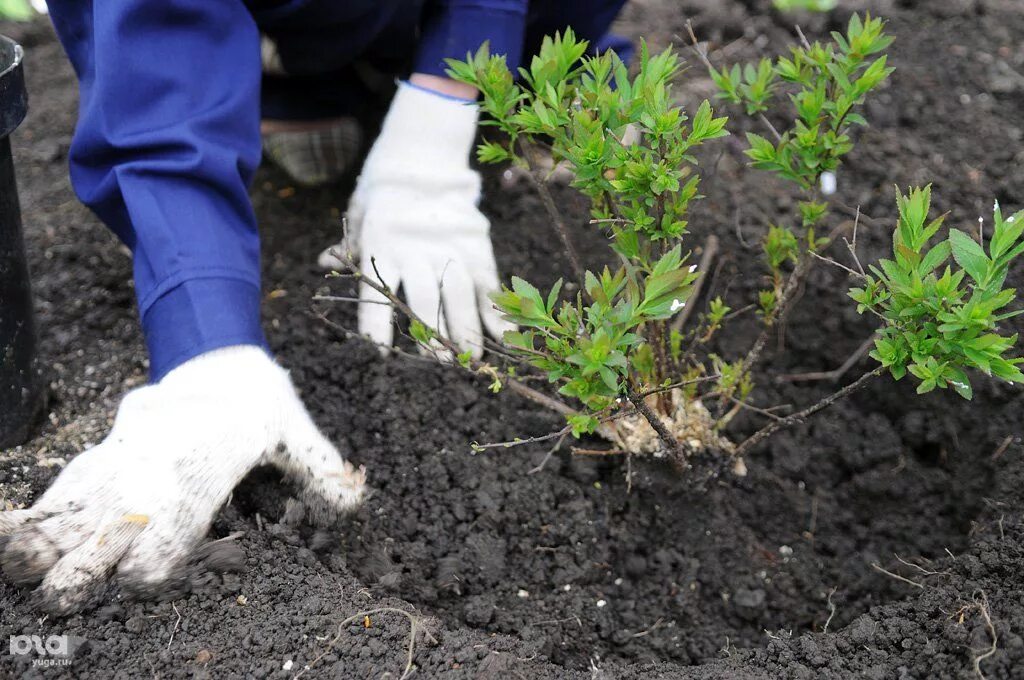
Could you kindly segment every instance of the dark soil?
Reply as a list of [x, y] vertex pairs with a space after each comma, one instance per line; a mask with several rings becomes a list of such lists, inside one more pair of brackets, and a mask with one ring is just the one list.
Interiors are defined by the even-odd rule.
[[[243, 539], [207, 550], [192, 569], [192, 593], [170, 602], [131, 602], [113, 586], [99, 609], [63, 620], [39, 619], [26, 592], [0, 583], [0, 634], [69, 634], [78, 648], [66, 668], [33, 669], [30, 658], [0, 654], [0, 677], [291, 677], [324, 653], [306, 677], [398, 677], [405, 666], [409, 621], [391, 612], [337, 627], [357, 612], [391, 605], [425, 616], [415, 652], [417, 677], [960, 678], [981, 670], [987, 678], [1024, 677], [1024, 479], [1021, 388], [982, 380], [970, 404], [949, 393], [917, 397], [909, 384], [880, 380], [844, 404], [772, 440], [748, 459], [750, 475], [694, 491], [665, 466], [635, 461], [632, 492], [626, 489], [623, 460], [555, 454], [541, 473], [529, 474], [547, 452], [542, 446], [472, 455], [468, 443], [547, 433], [559, 420], [510, 394], [490, 395], [476, 380], [432, 364], [381, 356], [363, 341], [343, 338], [310, 313], [312, 295], [327, 286], [313, 266], [317, 252], [335, 236], [349, 186], [291, 191], [278, 173], [263, 169], [252, 194], [265, 234], [265, 314], [270, 340], [323, 429], [370, 472], [373, 496], [338, 532], [316, 533], [288, 522], [286, 491], [269, 472], [254, 474], [219, 515], [212, 538], [244, 530]], [[864, 221], [859, 237], [863, 258], [878, 258], [888, 244], [894, 185], [934, 182], [937, 206], [957, 225], [973, 225], [995, 198], [1016, 209], [1024, 206], [1024, 9], [1018, 0], [841, 2], [890, 17], [896, 75], [868, 109], [873, 123], [841, 172], [839, 200], [880, 221]], [[75, 117], [74, 79], [48, 27], [0, 25], [25, 43], [33, 110], [14, 141], [46, 365], [53, 395], [48, 421], [28, 445], [0, 453], [0, 500], [28, 504], [76, 451], [102, 438], [124, 390], [145, 381], [145, 357], [135, 320], [128, 254], [75, 199], [67, 181], [66, 154]], [[695, 243], [715, 231], [726, 253], [712, 287], [739, 308], [759, 284], [755, 253], [744, 248], [794, 205], [787, 190], [744, 168], [738, 142], [730, 141], [692, 217]], [[658, 46], [681, 41], [687, 17], [728, 62], [756, 56], [790, 42], [795, 19], [812, 37], [839, 26], [846, 16], [778, 16], [765, 0], [634, 0], [621, 28]], [[818, 267], [785, 329], [786, 353], [767, 357], [771, 374], [838, 367], [872, 330], [843, 297], [848, 282], [840, 270]], [[491, 216], [501, 269], [546, 284], [567, 271], [535, 196], [488, 173], [485, 211]], [[757, 404], [810, 404], [835, 387], [827, 384], [775, 384], [763, 374]], [[696, 67], [679, 92], [687, 104], [710, 93], [709, 82]], [[580, 226], [575, 237], [593, 260], [604, 255], [601, 235]], [[751, 318], [720, 351], [733, 357], [748, 344], [755, 329]], [[563, 190], [558, 198], [583, 224], [580, 200]], [[330, 308], [333, 321], [354, 328], [354, 309]], [[762, 424], [752, 414], [737, 422], [737, 439]]]

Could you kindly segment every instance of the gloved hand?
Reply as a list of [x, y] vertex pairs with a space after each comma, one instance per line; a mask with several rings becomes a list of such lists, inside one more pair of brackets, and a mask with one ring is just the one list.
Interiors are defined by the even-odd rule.
[[83, 606], [115, 567], [126, 588], [145, 593], [158, 589], [186, 561], [192, 548], [206, 536], [214, 517], [239, 482], [256, 466], [273, 463], [296, 485], [313, 521], [323, 523], [358, 504], [364, 492], [365, 472], [344, 461], [335, 447], [320, 433], [300, 401], [288, 375], [262, 349], [254, 346], [234, 346], [209, 352], [180, 365], [158, 383], [131, 391], [123, 400], [107, 439], [73, 459], [32, 508], [0, 513], [0, 535], [9, 537], [0, 561], [7, 576], [17, 583], [43, 582], [39, 590], [44, 607], [56, 613], [67, 613]]
[[[482, 352], [481, 324], [496, 339], [513, 326], [502, 320], [487, 296], [500, 287], [486, 217], [478, 210], [481, 182], [478, 174], [468, 166], [478, 118], [477, 105], [435, 94], [404, 83], [399, 86], [379, 136], [367, 158], [348, 209], [348, 240], [321, 253], [318, 264], [329, 270], [343, 266], [336, 254], [347, 254], [359, 259], [362, 274], [375, 280], [379, 277], [393, 292], [401, 287], [412, 311], [477, 358]], [[360, 288], [359, 332], [388, 347], [393, 341], [392, 308], [379, 303], [385, 298], [364, 283]]]

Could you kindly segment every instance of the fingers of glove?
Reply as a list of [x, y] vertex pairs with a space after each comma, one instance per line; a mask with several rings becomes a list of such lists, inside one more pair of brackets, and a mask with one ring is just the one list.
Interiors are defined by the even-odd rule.
[[[357, 310], [358, 326], [360, 334], [368, 337], [382, 347], [391, 347], [393, 340], [393, 309], [386, 297], [364, 281], [360, 284], [359, 295], [360, 303]], [[364, 251], [361, 257], [361, 274], [367, 279], [383, 285], [393, 291], [397, 290], [400, 280], [398, 270], [388, 258], [375, 258], [371, 253]]]
[[355, 190], [352, 194], [346, 210], [345, 220], [346, 232], [346, 239], [350, 241], [354, 248], [358, 249], [364, 221], [366, 210], [364, 191], [362, 187], [362, 177], [360, 177]]
[[321, 525], [329, 523], [342, 513], [352, 509], [360, 503], [366, 491], [366, 467], [357, 468], [343, 458], [335, 446], [322, 434], [302, 407], [298, 403], [293, 417], [286, 425], [284, 440], [271, 456], [271, 461], [302, 489], [302, 499], [309, 511], [311, 521]]
[[0, 512], [0, 537], [11, 535], [16, 530], [26, 524], [36, 521], [45, 517], [47, 513], [36, 507], [33, 508]]
[[76, 611], [89, 602], [104, 583], [108, 575], [148, 524], [148, 517], [141, 515], [124, 515], [96, 532], [82, 545], [59, 560], [47, 574], [37, 592], [43, 608], [57, 614], [66, 614]]
[[[441, 295], [438, 277], [431, 266], [424, 260], [410, 258], [402, 264], [402, 290], [412, 312], [426, 324], [443, 334], [447, 334], [447, 329], [444, 325], [444, 311], [441, 306]], [[446, 277], [448, 272], [443, 272]]]
[[83, 512], [68, 511], [52, 514], [42, 519], [26, 523], [11, 535], [0, 559], [4, 573], [13, 582], [22, 585], [36, 583], [64, 556], [83, 544], [95, 528]]
[[[425, 260], [410, 260], [403, 263], [402, 282], [402, 289], [409, 306], [413, 313], [429, 326], [445, 337], [450, 337], [445, 311], [441, 303], [441, 293], [438, 275]], [[427, 356], [432, 355], [442, 361], [451, 361], [454, 357], [435, 339], [431, 339], [428, 346], [419, 345], [420, 353]]]
[[320, 253], [317, 260], [317, 264], [321, 269], [329, 271], [336, 271], [344, 268], [346, 264], [345, 258], [350, 256], [347, 250], [347, 243], [343, 241], [327, 248]]
[[172, 582], [184, 572], [184, 568], [193, 550], [207, 534], [215, 513], [220, 506], [211, 506], [209, 513], [178, 513], [173, 519], [162, 517], [146, 527], [132, 544], [118, 565], [118, 577], [124, 587], [136, 596], [152, 599], [165, 592], [173, 590]]
[[477, 308], [475, 287], [471, 275], [462, 267], [452, 262], [443, 274], [441, 281], [441, 293], [444, 311], [450, 338], [464, 351], [470, 351], [473, 358], [479, 358], [483, 352], [483, 341], [480, 316]]
[[361, 236], [365, 211], [360, 191], [356, 190], [352, 196], [346, 214], [344, 224], [345, 228], [342, 240], [338, 243], [327, 248], [320, 253], [317, 261], [320, 268], [331, 271], [343, 268], [348, 260], [357, 260], [361, 246]]

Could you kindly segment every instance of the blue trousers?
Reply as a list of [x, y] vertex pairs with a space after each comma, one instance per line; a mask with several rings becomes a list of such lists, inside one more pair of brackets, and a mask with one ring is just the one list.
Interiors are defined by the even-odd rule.
[[[248, 188], [260, 159], [261, 77], [260, 32], [275, 39], [286, 69], [315, 89], [316, 97], [291, 97], [288, 83], [267, 83], [263, 106], [269, 116], [300, 118], [342, 112], [361, 96], [356, 80], [344, 77], [359, 59], [400, 76], [412, 69], [443, 74], [442, 56], [462, 57], [466, 52], [444, 36], [469, 35], [508, 53], [511, 66], [538, 37], [570, 25], [582, 36], [598, 41], [626, 0], [531, 1], [522, 22], [504, 21], [498, 35], [489, 35], [486, 22], [451, 28], [452, 7], [463, 0], [63, 0], [48, 1], [52, 21], [80, 81], [79, 119], [70, 151], [70, 174], [76, 193], [133, 251], [137, 302], [151, 361], [151, 379], [156, 381], [179, 364], [206, 351], [235, 344], [266, 344], [260, 325], [259, 240]], [[516, 5], [529, 0], [477, 0], [514, 14]]]

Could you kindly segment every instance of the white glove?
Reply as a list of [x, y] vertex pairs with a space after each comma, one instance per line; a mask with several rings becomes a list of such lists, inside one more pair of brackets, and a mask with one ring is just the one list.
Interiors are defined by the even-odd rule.
[[87, 603], [115, 566], [127, 589], [152, 594], [187, 560], [193, 547], [205, 537], [214, 517], [239, 482], [256, 466], [272, 463], [296, 483], [313, 520], [322, 523], [357, 505], [364, 493], [365, 471], [355, 469], [318, 430], [299, 399], [287, 373], [256, 346], [235, 346], [208, 352], [174, 369], [161, 382], [132, 391], [122, 400], [112, 430], [103, 442], [74, 458], [32, 508], [0, 513], [0, 536], [9, 536], [1, 562], [9, 579], [21, 583], [41, 582], [42, 605], [58, 614], [73, 611]]
[[[330, 270], [343, 266], [336, 253], [357, 256], [364, 276], [382, 280], [394, 292], [401, 286], [410, 308], [425, 322], [477, 357], [482, 353], [481, 318], [488, 333], [497, 339], [512, 326], [502, 319], [487, 296], [500, 288], [486, 217], [477, 209], [482, 181], [468, 165], [479, 113], [476, 105], [438, 95], [404, 83], [399, 86], [379, 136], [367, 158], [348, 209], [348, 240], [320, 254], [319, 265]], [[364, 283], [360, 288], [359, 331], [381, 345], [390, 346], [393, 340], [392, 311], [384, 297]]]

